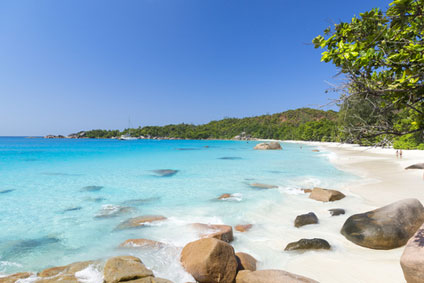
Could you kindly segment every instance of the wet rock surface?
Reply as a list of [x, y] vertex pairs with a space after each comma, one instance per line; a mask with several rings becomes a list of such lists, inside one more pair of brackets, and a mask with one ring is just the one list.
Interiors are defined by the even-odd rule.
[[303, 250], [314, 250], [323, 249], [327, 250], [331, 248], [330, 244], [325, 240], [323, 239], [318, 238], [315, 238], [311, 239], [301, 239], [298, 241], [289, 243], [286, 247], [284, 251]]

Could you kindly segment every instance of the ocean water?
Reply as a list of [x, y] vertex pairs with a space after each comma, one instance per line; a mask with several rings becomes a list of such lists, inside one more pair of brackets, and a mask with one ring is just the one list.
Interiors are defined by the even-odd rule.
[[[332, 241], [333, 251], [324, 255], [336, 258], [345, 252], [345, 245], [338, 231], [346, 217], [331, 218], [327, 210], [338, 206], [312, 201], [299, 189], [317, 186], [342, 189], [358, 178], [334, 167], [329, 161], [329, 154], [325, 152], [312, 152], [313, 147], [284, 142], [282, 151], [256, 151], [252, 149], [257, 142], [235, 141], [172, 141], [142, 140], [128, 141], [87, 139], [77, 140], [55, 140], [20, 138], [0, 138], [0, 275], [23, 271], [39, 271], [46, 267], [62, 265], [81, 260], [101, 259], [120, 254], [130, 254], [138, 256], [156, 275], [178, 282], [185, 282], [193, 279], [184, 271], [179, 262], [179, 255], [184, 244], [199, 238], [199, 233], [189, 224], [198, 222], [202, 223], [235, 225], [240, 224], [254, 224], [252, 230], [246, 233], [235, 232], [235, 240], [232, 244], [237, 251], [249, 252], [259, 260], [259, 268], [285, 268], [289, 262], [305, 255], [283, 252], [286, 244], [301, 237], [322, 237]], [[136, 229], [122, 230], [115, 229], [123, 220], [140, 215], [164, 215], [167, 220]], [[120, 243], [130, 238], [143, 238], [161, 241], [167, 244], [164, 248], [123, 250], [117, 248]], [[309, 225], [299, 229], [292, 226], [296, 215], [313, 211], [320, 217], [320, 225]], [[255, 182], [276, 185], [278, 189], [255, 189], [248, 185]], [[160, 176], [154, 171], [163, 169], [177, 170], [175, 174], [168, 176]], [[348, 197], [336, 205], [342, 205], [359, 200], [347, 192]], [[234, 196], [227, 200], [216, 200], [222, 193], [230, 193]], [[122, 213], [108, 215], [122, 208]]]

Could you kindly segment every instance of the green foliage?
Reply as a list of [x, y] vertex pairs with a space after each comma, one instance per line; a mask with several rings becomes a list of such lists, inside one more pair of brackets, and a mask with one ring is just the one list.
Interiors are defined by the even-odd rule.
[[104, 138], [119, 137], [120, 135], [127, 134], [136, 137], [142, 136], [189, 139], [230, 139], [244, 132], [246, 136], [254, 138], [275, 139], [307, 140], [314, 141], [335, 141], [337, 137], [337, 112], [333, 111], [325, 111], [307, 108], [303, 108], [295, 110], [291, 110], [281, 113], [244, 118], [227, 118], [201, 125], [183, 124], [161, 126], [147, 126], [142, 128], [132, 129], [126, 129], [122, 132], [105, 130], [97, 130], [87, 131], [85, 136], [91, 138]]
[[[356, 131], [356, 139], [386, 135], [399, 136], [424, 130], [424, 46], [423, 42], [424, 30], [424, 0], [394, 0], [386, 12], [376, 9], [361, 13], [359, 17], [353, 17], [350, 22], [342, 22], [324, 31], [324, 35], [320, 35], [313, 39], [314, 47], [325, 49], [320, 60], [332, 63], [341, 70], [348, 80], [341, 98], [344, 104], [349, 96], [354, 96], [363, 101], [369, 98], [375, 103], [372, 111], [377, 111], [377, 116], [369, 121], [365, 120], [356, 125], [361, 132]], [[398, 122], [398, 113], [405, 111], [406, 108], [409, 112], [409, 124], [402, 123], [402, 127], [395, 127]], [[383, 126], [377, 123], [380, 118], [384, 120]], [[349, 125], [344, 125], [346, 129]]]

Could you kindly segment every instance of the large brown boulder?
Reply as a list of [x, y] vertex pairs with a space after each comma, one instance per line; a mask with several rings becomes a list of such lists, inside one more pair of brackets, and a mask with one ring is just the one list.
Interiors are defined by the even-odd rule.
[[285, 251], [299, 250], [307, 250], [330, 249], [331, 247], [330, 245], [326, 240], [318, 238], [315, 238], [311, 239], [300, 239], [299, 241], [293, 242], [290, 243], [286, 246]]
[[154, 222], [166, 220], [167, 218], [163, 216], [159, 215], [147, 215], [145, 216], [141, 216], [133, 218], [131, 218], [119, 224], [116, 228], [116, 230], [130, 229], [144, 226], [149, 223]]
[[0, 277], [0, 282], [3, 283], [15, 283], [16, 281], [20, 279], [24, 279], [29, 277], [33, 274], [32, 273], [26, 272], [20, 272], [22, 273], [17, 273], [10, 275], [6, 277]]
[[424, 282], [424, 227], [424, 223], [413, 236], [409, 240], [401, 257], [400, 262], [405, 278], [408, 283], [420, 283]]
[[312, 212], [308, 212], [310, 213], [300, 215], [296, 217], [294, 224], [297, 228], [305, 225], [312, 224], [316, 224], [318, 223], [318, 219], [316, 215]]
[[319, 283], [316, 281], [303, 276], [291, 273], [281, 270], [269, 270], [249, 271], [245, 270], [239, 272], [236, 279], [236, 283]]
[[225, 242], [214, 238], [205, 238], [187, 244], [183, 249], [181, 255], [181, 261], [184, 268], [188, 272], [200, 283], [232, 283], [236, 275], [238, 263], [237, 262], [233, 247]]
[[257, 144], [254, 148], [256, 150], [281, 150], [282, 148], [280, 143], [278, 142], [270, 142], [268, 143], [261, 143]]
[[369, 248], [376, 249], [393, 249], [405, 245], [423, 223], [424, 221], [424, 206], [416, 199], [405, 199], [374, 210], [359, 214], [355, 214], [348, 218], [341, 229], [341, 233], [349, 240], [358, 245]]
[[332, 190], [320, 188], [316, 187], [317, 188], [314, 188], [309, 196], [309, 198], [320, 201], [326, 202], [339, 200], [344, 198], [345, 196], [344, 194], [336, 190]]
[[147, 277], [153, 277], [152, 271], [146, 268], [139, 258], [131, 256], [117, 256], [109, 259], [106, 263], [104, 267], [104, 283], [115, 283], [119, 282], [139, 279]]
[[238, 266], [237, 270], [246, 270], [255, 271], [256, 269], [257, 260], [252, 256], [246, 253], [240, 252], [236, 253], [236, 255], [235, 253], [238, 264]]
[[193, 227], [200, 232], [200, 237], [205, 238], [216, 238], [216, 239], [224, 241], [228, 243], [232, 242], [234, 240], [232, 226], [226, 225], [210, 224], [196, 223], [195, 223], [191, 225]]

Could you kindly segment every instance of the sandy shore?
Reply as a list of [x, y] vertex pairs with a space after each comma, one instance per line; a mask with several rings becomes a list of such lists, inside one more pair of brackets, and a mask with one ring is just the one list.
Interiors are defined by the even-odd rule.
[[[350, 172], [361, 177], [361, 180], [344, 189], [360, 199], [359, 203], [347, 203], [346, 210], [348, 216], [382, 206], [406, 198], [418, 198], [424, 205], [424, 189], [423, 170], [405, 170], [404, 168], [412, 164], [424, 162], [424, 151], [412, 150], [404, 150], [402, 158], [396, 158], [396, 150], [392, 149], [373, 148], [335, 143], [309, 142], [295, 142], [315, 146], [323, 152], [330, 152], [329, 157], [332, 163], [339, 169]], [[337, 256], [324, 257], [313, 254], [309, 257], [288, 263], [289, 271], [296, 272], [309, 276], [322, 282], [336, 282], [342, 278], [344, 282], [405, 282], [399, 262], [400, 257], [403, 251], [403, 247], [387, 251], [381, 251], [363, 248], [353, 244], [340, 236], [339, 240], [341, 245], [338, 249], [343, 250], [344, 256], [342, 263]]]

